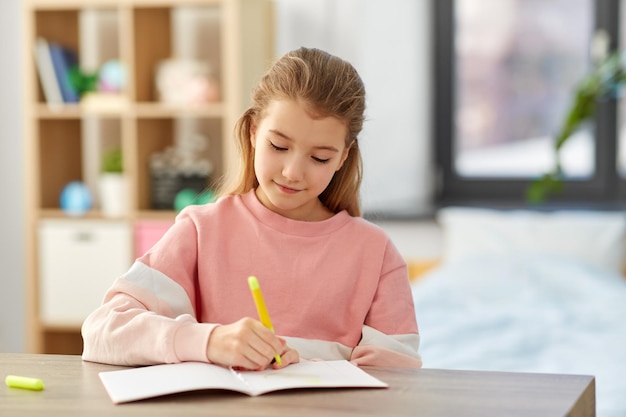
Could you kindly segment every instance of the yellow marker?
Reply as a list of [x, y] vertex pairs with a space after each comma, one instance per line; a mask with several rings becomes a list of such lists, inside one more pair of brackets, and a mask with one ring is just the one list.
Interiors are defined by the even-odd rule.
[[[248, 283], [254, 300], [259, 317], [262, 324], [273, 332], [274, 330], [261, 292], [258, 280], [255, 276], [250, 276], [248, 279]], [[278, 365], [282, 365], [280, 355], [274, 355], [275, 360]]]
[[7, 386], [14, 388], [33, 390], [39, 391], [44, 389], [44, 385], [42, 380], [37, 378], [27, 377], [13, 375], [9, 375], [5, 377], [5, 382]]

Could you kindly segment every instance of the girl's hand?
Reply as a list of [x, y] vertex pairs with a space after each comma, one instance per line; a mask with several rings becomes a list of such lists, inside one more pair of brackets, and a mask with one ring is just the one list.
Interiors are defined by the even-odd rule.
[[300, 361], [299, 352], [296, 350], [286, 345], [286, 341], [279, 337], [280, 342], [283, 346], [283, 350], [281, 354], [281, 365], [279, 365], [274, 360], [271, 364], [273, 369], [280, 369], [285, 367], [290, 364], [294, 363], [298, 363]]
[[276, 354], [281, 355], [282, 367], [274, 363], [275, 368], [283, 367], [290, 363], [299, 362], [298, 352], [287, 347], [285, 342], [264, 326], [260, 321], [250, 318], [244, 318], [234, 323], [216, 327], [210, 336], [207, 348], [207, 359], [213, 363], [225, 366], [229, 366], [251, 370], [261, 370], [268, 367]]

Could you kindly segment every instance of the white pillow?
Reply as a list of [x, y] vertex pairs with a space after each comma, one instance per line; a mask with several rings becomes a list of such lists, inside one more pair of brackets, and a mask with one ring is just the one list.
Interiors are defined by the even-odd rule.
[[621, 274], [623, 272], [625, 248], [626, 214], [622, 212], [610, 212], [575, 210], [567, 210], [548, 212], [540, 212], [528, 210], [504, 210], [477, 208], [448, 207], [440, 210], [437, 215], [437, 219], [443, 230], [443, 260], [447, 262], [461, 259], [474, 255], [493, 255], [515, 253], [535, 253], [551, 255], [570, 256], [607, 270]]

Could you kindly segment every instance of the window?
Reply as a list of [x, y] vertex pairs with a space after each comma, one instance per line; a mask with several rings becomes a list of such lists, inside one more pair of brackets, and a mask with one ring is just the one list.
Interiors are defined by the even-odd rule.
[[[437, 160], [439, 171], [438, 202], [442, 204], [497, 204], [526, 205], [525, 192], [531, 180], [550, 170], [555, 160], [554, 139], [566, 114], [578, 82], [592, 67], [590, 47], [593, 34], [601, 28], [609, 34], [612, 48], [626, 46], [626, 12], [618, 0], [438, 0], [434, 2], [435, 24], [435, 129]], [[608, 206], [626, 202], [626, 100], [607, 99], [598, 103], [595, 119], [574, 134], [562, 149], [560, 156], [566, 182], [563, 192], [551, 198], [551, 202], [579, 206]], [[618, 139], [625, 144], [618, 147]], [[618, 157], [618, 149], [624, 156]]]

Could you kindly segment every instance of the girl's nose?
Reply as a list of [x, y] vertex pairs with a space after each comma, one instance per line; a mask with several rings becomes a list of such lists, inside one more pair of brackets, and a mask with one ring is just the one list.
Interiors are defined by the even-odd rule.
[[303, 179], [303, 166], [302, 162], [297, 158], [290, 158], [285, 161], [282, 172], [283, 176], [290, 181], [295, 181], [293, 182], [299, 181]]

